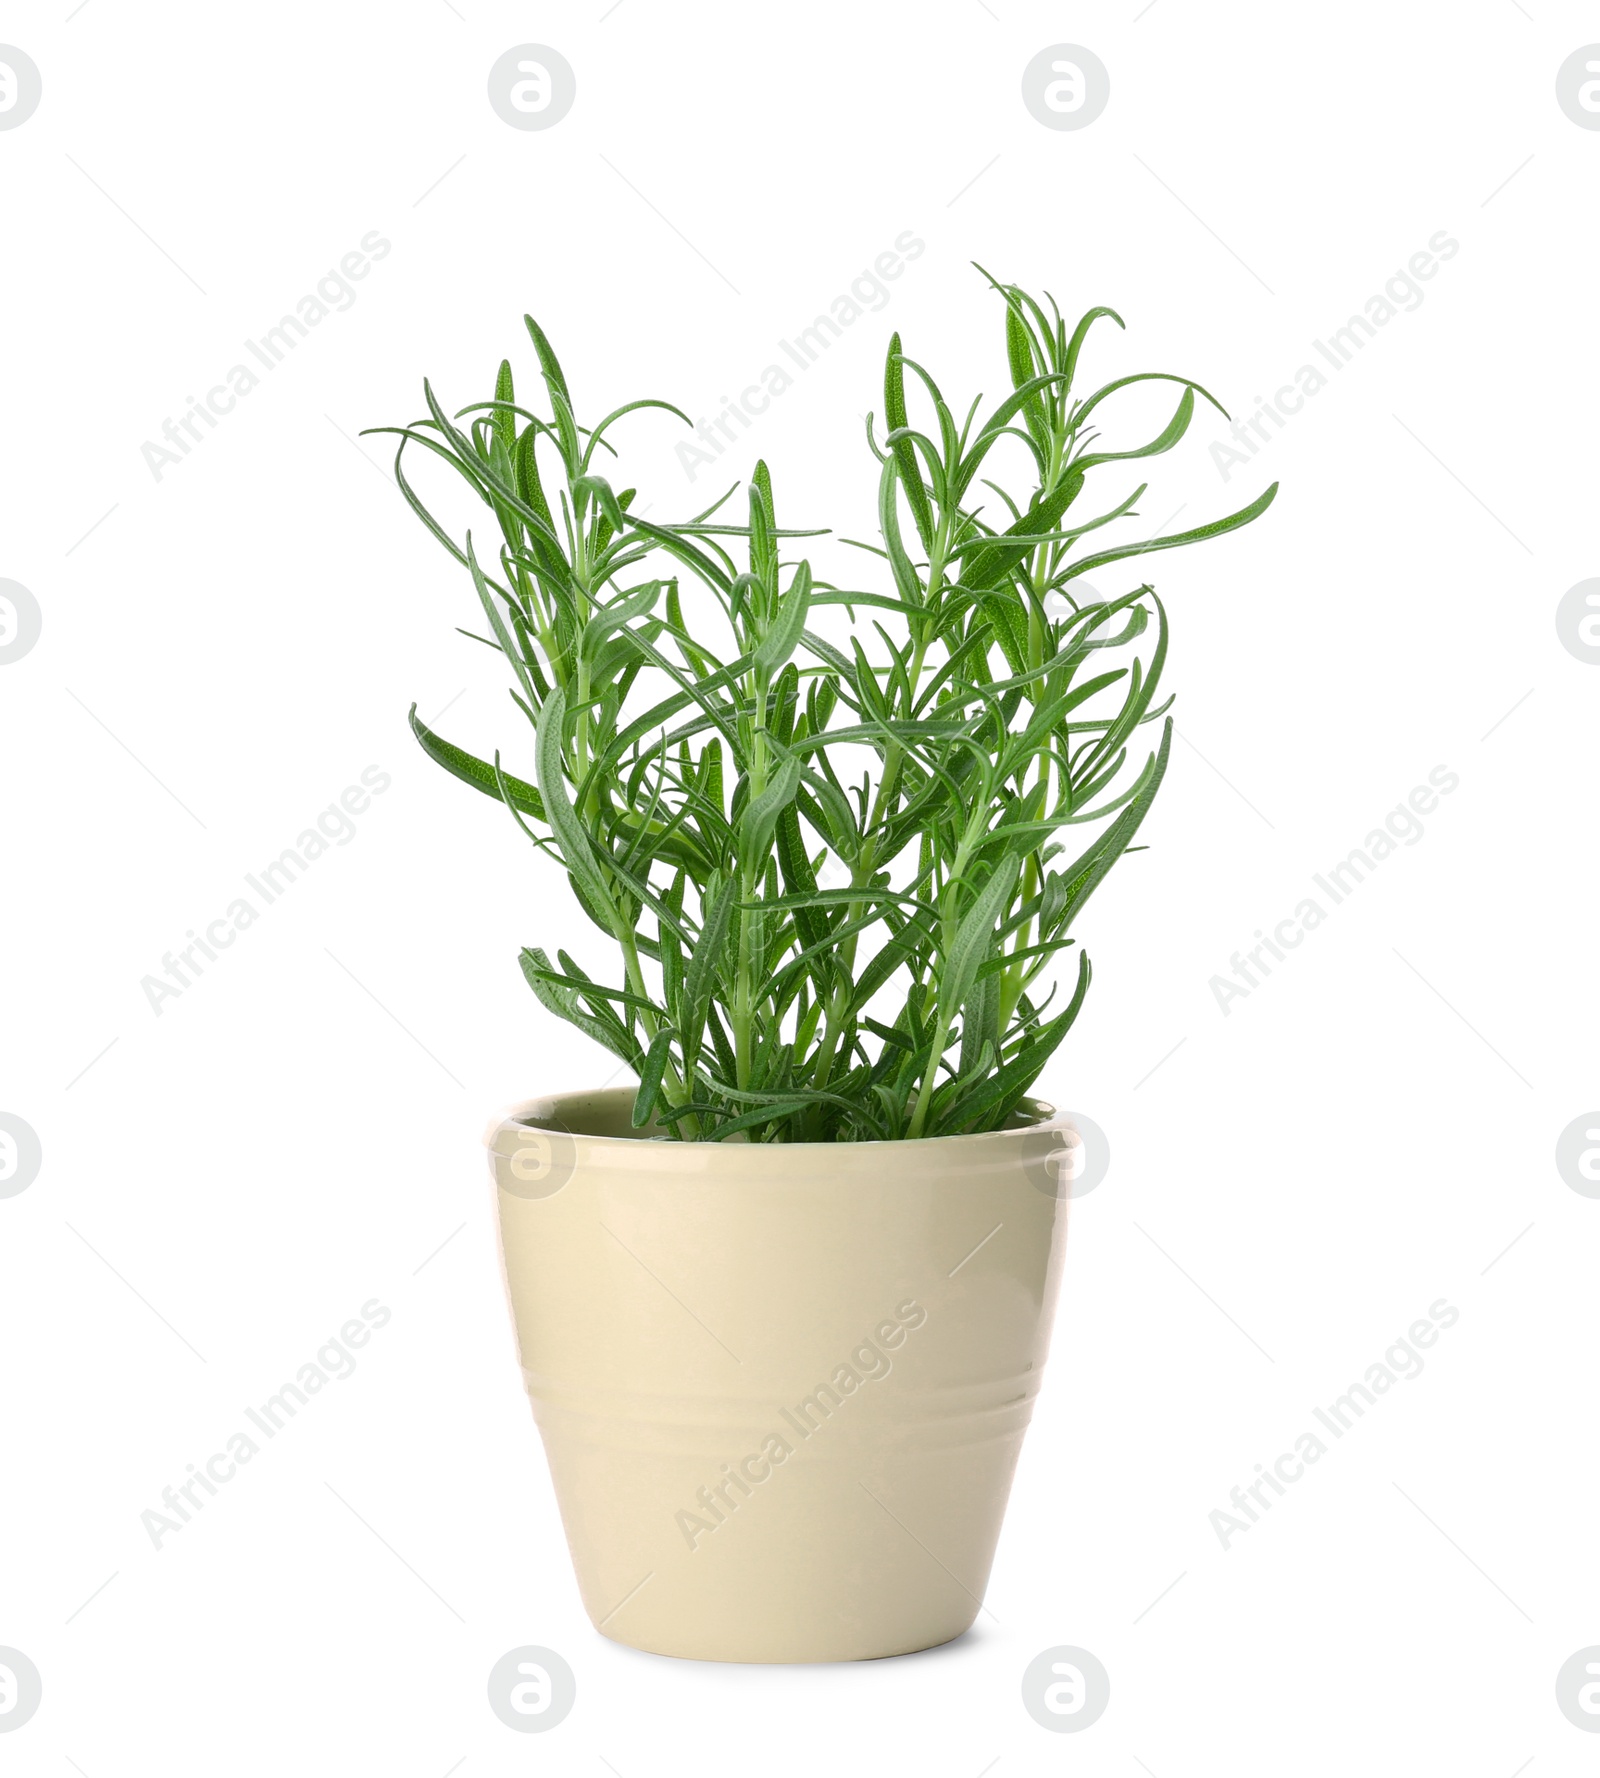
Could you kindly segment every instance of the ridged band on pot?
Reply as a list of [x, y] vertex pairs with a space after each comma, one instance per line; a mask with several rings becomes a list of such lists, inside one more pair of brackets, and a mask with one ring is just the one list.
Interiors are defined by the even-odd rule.
[[1065, 1237], [1066, 1191], [1052, 1188], [1052, 1161], [1075, 1139], [1046, 1106], [1029, 1100], [1015, 1128], [977, 1136], [851, 1144], [680, 1143], [630, 1129], [631, 1088], [534, 1099], [514, 1107], [487, 1131], [505, 1270], [525, 1380], [543, 1438], [586, 1609], [602, 1634], [641, 1649], [690, 1658], [774, 1663], [869, 1658], [927, 1648], [963, 1633], [979, 1610], [1021, 1442], [1046, 1356]]

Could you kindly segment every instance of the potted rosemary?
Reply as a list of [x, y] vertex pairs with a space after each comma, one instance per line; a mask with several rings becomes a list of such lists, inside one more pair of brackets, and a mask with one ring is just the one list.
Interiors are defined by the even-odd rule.
[[[496, 801], [565, 880], [616, 962], [608, 969], [530, 944], [520, 967], [543, 1007], [618, 1057], [629, 1085], [530, 1099], [490, 1128], [504, 1262], [524, 1368], [588, 1611], [605, 1635], [658, 1653], [749, 1662], [863, 1658], [924, 1648], [961, 1634], [977, 1611], [1045, 1354], [1065, 1227], [1061, 1161], [1077, 1138], [1028, 1092], [1083, 1007], [1091, 969], [1081, 949], [1064, 994], [1051, 981], [1089, 897], [1138, 834], [1167, 767], [1166, 612], [1149, 584], [1078, 598], [1082, 575], [1237, 529], [1266, 511], [1277, 485], [1234, 514], [1174, 535], [1125, 534], [1146, 485], [1099, 503], [1084, 491], [1098, 469], [1164, 454], [1184, 437], [1204, 390], [1187, 378], [1142, 372], [1078, 394], [1079, 357], [1103, 307], [1068, 328], [1054, 304], [990, 280], [1001, 301], [1011, 390], [980, 420], [981, 397], [959, 418], [925, 368], [888, 341], [881, 422], [866, 429], [878, 476], [878, 536], [847, 583], [824, 578], [809, 554], [818, 530], [784, 528], [768, 471], [683, 523], [644, 518], [610, 468], [615, 428], [642, 400], [585, 425], [545, 334], [527, 321], [543, 387], [539, 410], [520, 403], [506, 362], [492, 398], [448, 414], [425, 383], [427, 417], [397, 432], [396, 480], [429, 531], [467, 572], [527, 730], [510, 757], [477, 758], [410, 717], [421, 746], [446, 770]], [[444, 459], [487, 510], [458, 542], [406, 479], [408, 445]], [[1175, 386], [1175, 410], [1155, 438], [1120, 450], [1100, 445], [1118, 391], [1152, 379]]]

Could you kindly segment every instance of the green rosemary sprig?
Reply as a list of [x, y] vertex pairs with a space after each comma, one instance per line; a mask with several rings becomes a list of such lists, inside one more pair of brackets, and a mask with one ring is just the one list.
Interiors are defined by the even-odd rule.
[[[418, 741], [443, 768], [502, 803], [532, 843], [561, 866], [582, 909], [621, 953], [621, 982], [598, 982], [566, 951], [523, 950], [521, 969], [541, 1004], [619, 1056], [639, 1077], [633, 1122], [684, 1140], [828, 1141], [914, 1138], [992, 1129], [1007, 1121], [1079, 1014], [1091, 973], [1081, 950], [1072, 991], [1056, 1011], [1047, 979], [1088, 898], [1132, 843], [1164, 777], [1171, 742], [1170, 701], [1155, 702], [1167, 656], [1167, 614], [1151, 587], [1079, 600], [1074, 583], [1087, 572], [1233, 531], [1266, 511], [1277, 484], [1241, 510], [1181, 534], [1110, 543], [1146, 488], [1097, 513], [1083, 492], [1099, 466], [1157, 456], [1179, 443], [1206, 391], [1189, 379], [1146, 372], [1076, 394], [1077, 366], [1091, 327], [1115, 313], [1093, 308], [1070, 333], [1056, 305], [990, 279], [1003, 302], [1011, 391], [980, 423], [976, 401], [959, 423], [932, 377], [891, 338], [884, 373], [883, 437], [867, 422], [878, 475], [877, 587], [844, 587], [819, 579], [795, 541], [823, 533], [780, 528], [769, 473], [757, 464], [741, 524], [716, 518], [730, 496], [685, 522], [648, 522], [597, 467], [620, 418], [663, 402], [632, 402], [585, 428], [550, 342], [529, 318], [546, 413], [518, 404], [509, 362], [501, 365], [494, 398], [447, 415], [426, 383], [427, 416], [397, 433], [396, 480], [426, 527], [467, 571], [530, 731], [519, 777], [440, 738], [410, 714]], [[418, 497], [404, 470], [408, 445], [443, 459], [487, 509], [486, 525], [457, 542]], [[1156, 437], [1132, 449], [1098, 449], [1102, 405], [1131, 383], [1175, 384], [1175, 412]], [[1017, 493], [985, 477], [1001, 448], [1029, 472]], [[1139, 759], [1136, 730], [1160, 721], [1159, 741]]]

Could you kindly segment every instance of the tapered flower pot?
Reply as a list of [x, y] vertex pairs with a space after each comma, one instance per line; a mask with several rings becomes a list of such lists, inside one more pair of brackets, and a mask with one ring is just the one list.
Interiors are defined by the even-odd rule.
[[941, 1644], [968, 1629], [980, 1607], [1018, 1454], [1044, 1366], [1066, 1231], [1062, 1160], [1077, 1138], [1032, 1101], [1018, 1127], [989, 1134], [893, 1143], [758, 1145], [647, 1140], [630, 1128], [631, 1088], [532, 1100], [514, 1108], [488, 1131], [505, 1271], [525, 1379], [545, 1446], [585, 1607], [603, 1635], [641, 1649], [690, 1659], [804, 1663], [889, 1656]]

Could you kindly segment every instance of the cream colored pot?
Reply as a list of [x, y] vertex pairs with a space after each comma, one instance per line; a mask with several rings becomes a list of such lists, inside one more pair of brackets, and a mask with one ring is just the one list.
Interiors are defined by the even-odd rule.
[[488, 1131], [504, 1263], [522, 1364], [588, 1614], [606, 1637], [655, 1653], [718, 1661], [803, 1662], [882, 1657], [937, 1645], [965, 1632], [980, 1607], [1017, 1458], [1045, 1360], [1066, 1231], [1062, 1164], [1077, 1136], [1033, 1101], [1020, 1127], [983, 1135], [890, 1143], [759, 1145], [644, 1140], [630, 1128], [631, 1088], [533, 1100], [515, 1107]]

